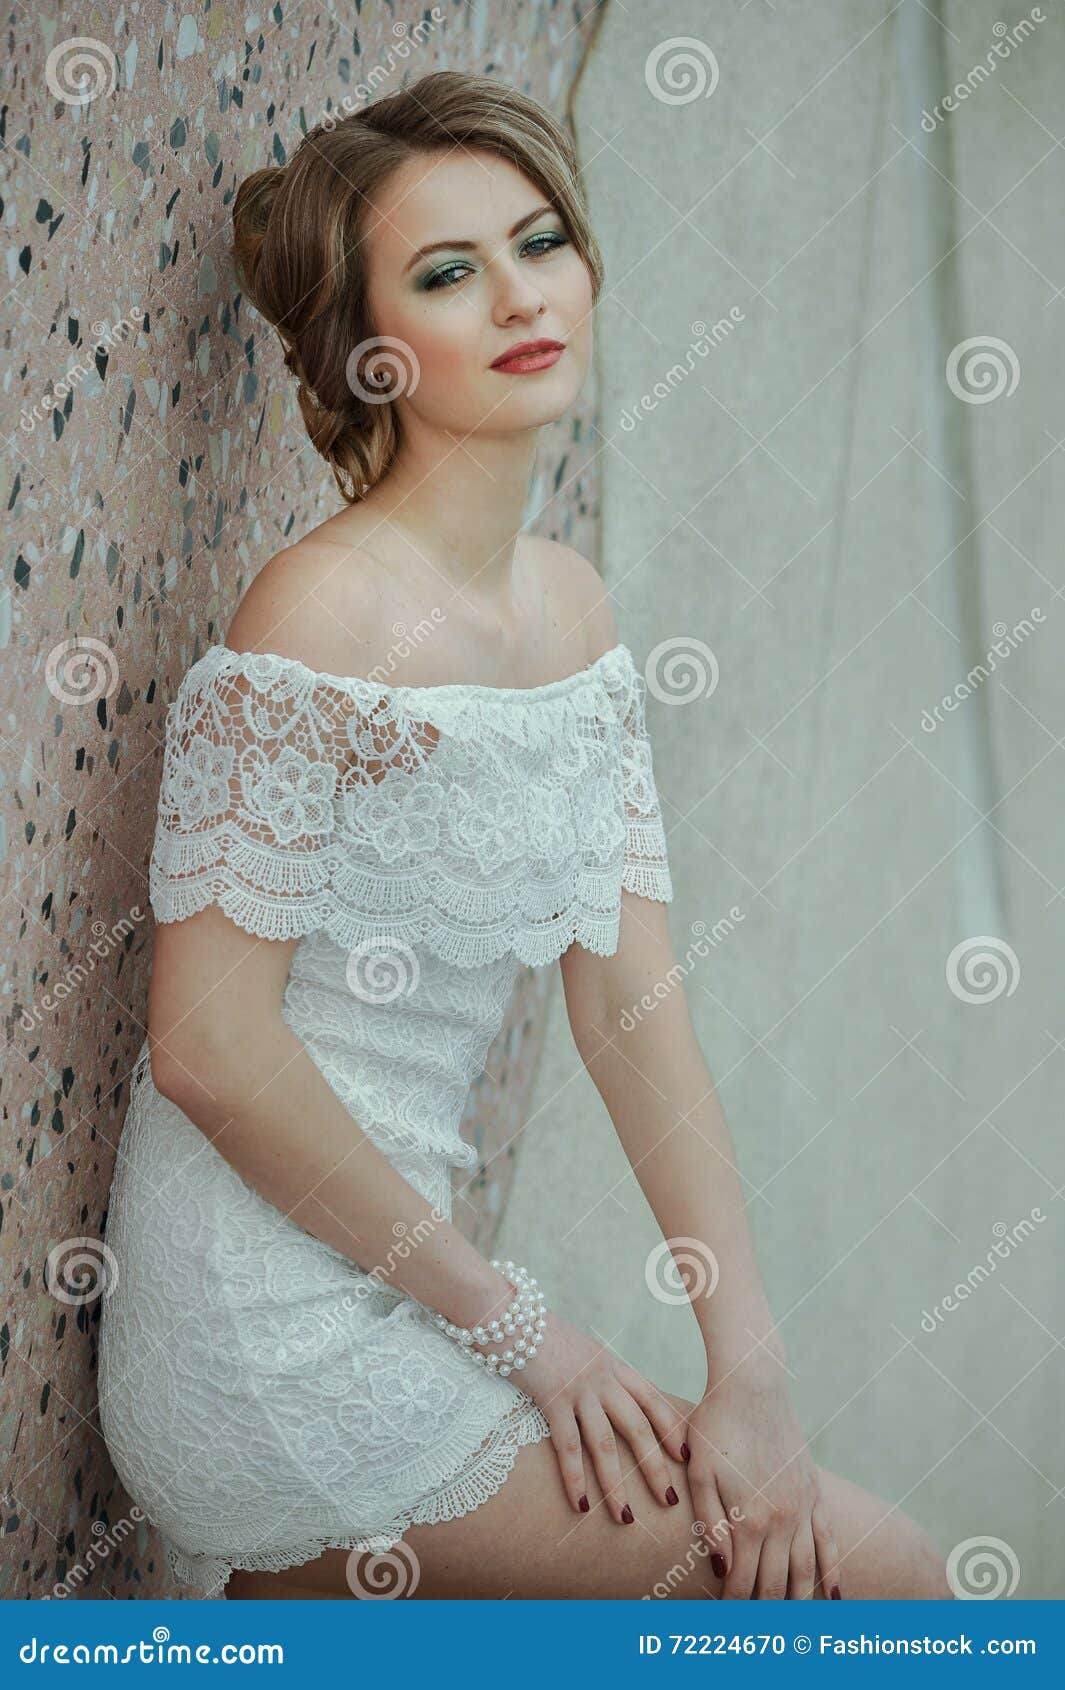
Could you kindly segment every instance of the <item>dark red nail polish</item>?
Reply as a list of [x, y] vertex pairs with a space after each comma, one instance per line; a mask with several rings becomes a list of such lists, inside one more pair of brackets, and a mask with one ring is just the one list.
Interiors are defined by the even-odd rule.
[[582, 1494], [579, 1499], [579, 1503], [578, 1503], [580, 1511], [585, 1512], [589, 1512], [589, 1502], [586, 1494]]
[[630, 1506], [626, 1503], [621, 1513], [621, 1518], [624, 1523], [633, 1523], [634, 1517]]
[[726, 1576], [727, 1566], [724, 1556], [718, 1552], [712, 1552], [710, 1557], [712, 1569], [716, 1577], [722, 1579]]
[[690, 1449], [686, 1442], [683, 1442], [681, 1446], [681, 1452], [683, 1460], [686, 1462], [690, 1460]]
[[679, 1498], [673, 1486], [671, 1484], [665, 1493], [667, 1502], [671, 1505], [675, 1505], [679, 1502]]
[[830, 1599], [841, 1599], [841, 1591], [838, 1584], [833, 1586], [830, 1595]]

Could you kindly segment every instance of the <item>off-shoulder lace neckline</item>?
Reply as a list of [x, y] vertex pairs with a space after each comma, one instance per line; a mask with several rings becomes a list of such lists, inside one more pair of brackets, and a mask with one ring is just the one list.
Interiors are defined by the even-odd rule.
[[484, 683], [458, 681], [445, 683], [389, 685], [358, 676], [343, 676], [312, 668], [296, 658], [265, 651], [237, 651], [217, 641], [204, 655], [217, 651], [226, 657], [242, 661], [255, 660], [281, 663], [317, 682], [341, 688], [353, 686], [371, 690], [383, 697], [399, 699], [410, 696], [432, 695], [436, 697], [460, 694], [468, 694], [515, 701], [537, 699], [562, 693], [591, 678], [611, 659], [623, 655], [631, 661], [632, 655], [625, 642], [618, 642], [584, 667], [565, 676], [527, 687], [513, 687]]

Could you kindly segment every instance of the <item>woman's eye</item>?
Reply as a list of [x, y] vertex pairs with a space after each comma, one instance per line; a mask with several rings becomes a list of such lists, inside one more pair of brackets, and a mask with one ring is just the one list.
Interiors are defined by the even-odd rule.
[[423, 286], [426, 291], [452, 286], [464, 273], [469, 271], [469, 267], [461, 264], [454, 263], [434, 272], [424, 281]]
[[546, 231], [531, 238], [523, 250], [528, 250], [539, 242], [549, 242], [548, 246], [540, 246], [534, 256], [539, 256], [560, 246], [567, 244], [567, 236], [551, 231]]

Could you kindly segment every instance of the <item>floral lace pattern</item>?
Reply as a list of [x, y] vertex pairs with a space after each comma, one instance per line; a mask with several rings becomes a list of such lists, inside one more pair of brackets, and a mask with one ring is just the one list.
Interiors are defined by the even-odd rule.
[[509, 953], [536, 967], [552, 961], [575, 940], [602, 955], [616, 950], [622, 888], [669, 902], [672, 889], [644, 714], [645, 685], [626, 646], [617, 645], [579, 673], [529, 690], [456, 685], [389, 688], [314, 671], [292, 658], [235, 652], [216, 644], [189, 670], [169, 711], [159, 814], [148, 882], [157, 920], [179, 920], [214, 901], [235, 921], [263, 938], [286, 939], [322, 929], [347, 950], [387, 938], [423, 943], [452, 965], [475, 968]]
[[[619, 645], [578, 674], [539, 688], [386, 688], [314, 672], [294, 660], [211, 648], [187, 674], [169, 716], [149, 889], [157, 920], [179, 920], [212, 902], [262, 938], [296, 938], [282, 1012], [341, 1105], [414, 1188], [451, 1218], [451, 1168], [477, 1164], [459, 1129], [466, 1100], [501, 1023], [519, 964], [550, 962], [575, 940], [604, 955], [616, 949], [622, 888], [667, 900], [673, 895], [643, 713], [643, 682]], [[475, 1508], [502, 1485], [522, 1445], [550, 1435], [546, 1417], [513, 1381], [486, 1373], [432, 1322], [425, 1307], [306, 1232], [254, 1190], [152, 1080], [146, 1041], [138, 1060], [110, 1198], [106, 1236], [118, 1268], [100, 1315], [100, 1416], [120, 1480], [161, 1534], [174, 1577], [218, 1597], [233, 1567], [279, 1569], [311, 1561], [329, 1546], [385, 1552], [412, 1522], [445, 1520]]]

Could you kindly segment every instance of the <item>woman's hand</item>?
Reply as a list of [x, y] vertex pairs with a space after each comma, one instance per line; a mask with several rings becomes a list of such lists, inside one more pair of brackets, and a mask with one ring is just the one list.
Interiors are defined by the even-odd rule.
[[742, 1364], [711, 1387], [689, 1417], [687, 1440], [691, 1449], [688, 1476], [696, 1518], [704, 1522], [713, 1571], [724, 1580], [722, 1599], [804, 1599], [840, 1596], [837, 1546], [820, 1491], [818, 1473], [795, 1417], [778, 1362], [754, 1361], [749, 1368]]
[[680, 1462], [686, 1425], [673, 1406], [651, 1382], [606, 1347], [549, 1309], [537, 1355], [520, 1371], [509, 1377], [537, 1403], [548, 1419], [564, 1485], [574, 1510], [588, 1512], [584, 1452], [590, 1457], [608, 1508], [618, 1523], [633, 1523], [635, 1517], [625, 1491], [615, 1436], [619, 1432], [635, 1454], [648, 1487], [667, 1506], [675, 1506], [679, 1500], [660, 1450], [663, 1446]]

